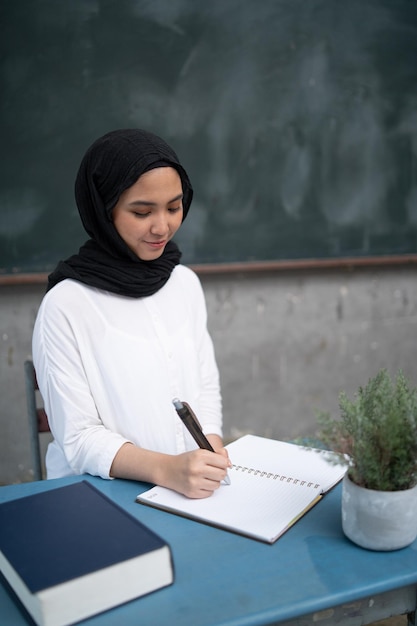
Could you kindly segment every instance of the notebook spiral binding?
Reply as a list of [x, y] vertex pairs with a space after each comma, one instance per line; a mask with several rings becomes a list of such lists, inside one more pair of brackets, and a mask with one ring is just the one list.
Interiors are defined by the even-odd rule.
[[247, 467], [239, 465], [233, 465], [233, 470], [243, 472], [251, 475], [274, 480], [278, 480], [281, 482], [292, 483], [292, 484], [315, 489], [319, 489], [320, 485], [316, 483], [309, 481], [299, 479], [284, 475], [276, 474], [272, 472], [268, 472], [257, 469]]

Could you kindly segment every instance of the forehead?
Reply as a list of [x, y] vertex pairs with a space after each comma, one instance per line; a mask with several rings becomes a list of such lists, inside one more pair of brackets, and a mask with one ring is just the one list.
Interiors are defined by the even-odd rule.
[[150, 170], [139, 177], [135, 183], [121, 194], [115, 208], [125, 204], [141, 203], [150, 204], [156, 204], [169, 203], [182, 197], [183, 191], [180, 177], [175, 168], [169, 167], [161, 167]]

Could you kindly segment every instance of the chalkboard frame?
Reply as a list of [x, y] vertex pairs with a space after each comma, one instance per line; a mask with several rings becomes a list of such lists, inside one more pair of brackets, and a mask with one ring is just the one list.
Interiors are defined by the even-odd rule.
[[[264, 271], [316, 267], [339, 267], [411, 263], [417, 251], [417, 173], [412, 169], [417, 157], [417, 140], [411, 104], [417, 96], [417, 64], [409, 62], [417, 55], [417, 4], [406, 0], [351, 0], [348, 4], [331, 0], [296, 0], [264, 0], [254, 13], [251, 0], [212, 1], [209, 6], [166, 0], [139, 6], [132, 0], [85, 3], [79, 0], [58, 7], [52, 0], [43, 0], [41, 12], [37, 0], [17, 0], [0, 8], [3, 53], [0, 74], [5, 96], [1, 112], [4, 150], [0, 200], [0, 247], [9, 246], [0, 265], [0, 284], [43, 280], [58, 260], [76, 251], [65, 247], [70, 240], [82, 244], [72, 193], [72, 175], [86, 146], [111, 126], [142, 125], [160, 133], [174, 145], [188, 168], [196, 191], [193, 214], [178, 234], [184, 262], [202, 274], [243, 271]], [[142, 41], [153, 51], [146, 62], [137, 42]], [[35, 183], [45, 169], [47, 174], [38, 190]], [[115, 35], [123, 32], [123, 40], [115, 47]], [[65, 209], [63, 217], [56, 210], [57, 200]], [[62, 56], [56, 68], [50, 60], [53, 56]], [[21, 246], [26, 256], [12, 255]], [[141, 94], [131, 86], [146, 85]], [[44, 198], [42, 185], [51, 187]]]
[[[383, 268], [413, 266], [417, 265], [417, 254], [405, 254], [403, 255], [391, 255], [364, 257], [321, 259], [306, 259], [283, 261], [251, 262], [218, 264], [202, 264], [189, 266], [200, 276], [215, 276], [231, 274], [276, 273], [312, 270], [338, 270], [342, 271], [373, 267], [374, 268]], [[0, 286], [14, 285], [47, 284], [48, 273], [17, 273], [15, 274], [0, 275]]]

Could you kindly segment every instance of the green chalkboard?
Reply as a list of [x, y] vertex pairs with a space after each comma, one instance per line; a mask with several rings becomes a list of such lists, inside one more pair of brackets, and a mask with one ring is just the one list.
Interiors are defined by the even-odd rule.
[[73, 198], [73, 182], [82, 155], [93, 140], [110, 130], [123, 127], [143, 127], [158, 133], [174, 146], [188, 170], [195, 189], [193, 208], [178, 237], [186, 263], [220, 263], [291, 259], [355, 257], [417, 253], [417, 0], [0, 0], [1, 161], [0, 176], [0, 274], [50, 271], [58, 260], [74, 253], [85, 239]]

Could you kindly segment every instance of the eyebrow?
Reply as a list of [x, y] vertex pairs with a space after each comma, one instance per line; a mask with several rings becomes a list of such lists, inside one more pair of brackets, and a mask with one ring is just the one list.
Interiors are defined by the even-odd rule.
[[[157, 203], [150, 201], [140, 200], [136, 200], [129, 203], [129, 206], [155, 206]], [[167, 202], [167, 204], [170, 204], [177, 201], [182, 199], [183, 197], [183, 193], [181, 193], [176, 196]]]

